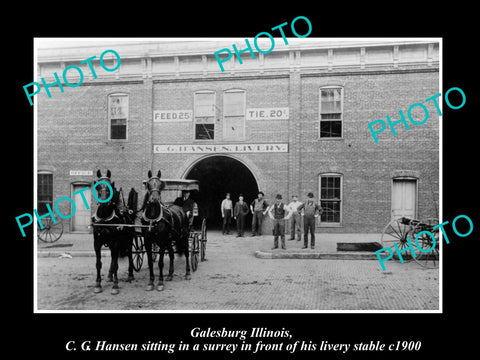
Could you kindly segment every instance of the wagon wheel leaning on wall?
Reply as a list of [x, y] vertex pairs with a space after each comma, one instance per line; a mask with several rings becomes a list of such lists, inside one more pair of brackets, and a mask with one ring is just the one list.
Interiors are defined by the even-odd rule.
[[399, 256], [394, 247], [395, 244], [401, 252], [401, 256], [404, 262], [411, 261], [414, 257], [411, 251], [406, 249], [410, 246], [407, 240], [409, 240], [415, 254], [415, 255], [419, 253], [418, 249], [416, 249], [415, 240], [415, 225], [417, 220], [402, 217], [402, 218], [391, 220], [385, 227], [381, 236], [381, 243], [384, 248], [391, 248], [395, 253], [393, 256], [394, 259], [399, 260]]
[[48, 217], [41, 220], [42, 221], [43, 229], [41, 228], [39, 223], [37, 221], [37, 235], [38, 239], [44, 242], [48, 243], [52, 243], [60, 239], [63, 233], [63, 223], [61, 220], [57, 220], [55, 224], [50, 217]]
[[[414, 260], [423, 267], [432, 269], [439, 267], [439, 262], [440, 258], [439, 253], [439, 232], [438, 228], [433, 230], [433, 227], [439, 223], [438, 218], [428, 218], [423, 223], [419, 224], [418, 231], [416, 231], [416, 235], [419, 234], [418, 239], [414, 240], [418, 245], [418, 249], [417, 256]], [[429, 233], [420, 233], [423, 231], [428, 231]], [[433, 237], [429, 234], [430, 233], [434, 236]]]

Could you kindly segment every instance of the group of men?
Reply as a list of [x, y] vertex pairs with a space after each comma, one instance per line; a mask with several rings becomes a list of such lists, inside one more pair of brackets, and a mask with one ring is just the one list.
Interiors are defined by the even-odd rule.
[[239, 195], [238, 200], [234, 206], [230, 197], [230, 193], [227, 193], [225, 198], [221, 204], [221, 212], [223, 220], [222, 234], [230, 234], [230, 224], [232, 216], [237, 224], [237, 237], [244, 237], [245, 216], [250, 212], [252, 213], [252, 236], [261, 235], [263, 218], [267, 213], [273, 221], [274, 249], [278, 249], [278, 241], [280, 237], [282, 249], [286, 249], [285, 242], [285, 222], [290, 219], [291, 231], [291, 236], [290, 240], [295, 240], [295, 235], [297, 235], [297, 241], [301, 241], [301, 219], [303, 216], [304, 226], [304, 244], [303, 249], [308, 248], [308, 234], [310, 231], [311, 237], [311, 248], [315, 249], [315, 218], [322, 214], [323, 210], [314, 200], [314, 195], [310, 191], [307, 195], [307, 200], [303, 203], [299, 201], [297, 195], [292, 195], [292, 200], [288, 205], [283, 202], [281, 194], [277, 194], [273, 205], [269, 206], [264, 197], [264, 193], [260, 191], [257, 198], [248, 206], [244, 200], [243, 194]]

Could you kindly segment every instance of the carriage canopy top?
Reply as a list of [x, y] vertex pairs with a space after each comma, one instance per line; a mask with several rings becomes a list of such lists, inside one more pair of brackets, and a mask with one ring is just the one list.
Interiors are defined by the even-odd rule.
[[162, 179], [164, 178], [160, 179], [165, 183], [165, 187], [164, 187], [163, 191], [168, 190], [186, 190], [191, 191], [195, 190], [199, 191], [199, 184], [198, 180], [186, 179]]

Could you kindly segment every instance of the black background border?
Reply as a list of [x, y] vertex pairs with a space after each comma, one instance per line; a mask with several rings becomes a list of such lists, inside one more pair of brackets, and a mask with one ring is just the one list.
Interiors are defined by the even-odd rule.
[[[372, 9], [368, 4], [357, 4], [355, 8], [329, 9], [316, 3], [299, 10], [279, 4], [264, 12], [243, 3], [211, 5], [215, 10], [204, 4], [194, 10], [189, 4], [178, 4], [186, 9], [167, 9], [162, 5], [140, 4], [135, 10], [119, 12], [86, 5], [78, 10], [78, 16], [65, 16], [69, 12], [29, 9], [31, 14], [23, 17], [20, 32], [8, 38], [8, 53], [3, 57], [9, 78], [3, 92], [10, 117], [4, 119], [8, 125], [4, 141], [5, 179], [4, 186], [7, 214], [4, 218], [9, 234], [5, 237], [4, 254], [12, 263], [3, 272], [11, 284], [6, 284], [7, 313], [13, 315], [12, 322], [6, 323], [10, 329], [7, 343], [21, 354], [31, 351], [37, 356], [57, 355], [64, 356], [116, 356], [116, 353], [66, 353], [64, 344], [69, 340], [111, 340], [117, 342], [142, 342], [153, 339], [191, 342], [190, 331], [193, 327], [234, 329], [260, 327], [289, 329], [296, 339], [304, 340], [354, 343], [360, 341], [380, 340], [385, 343], [406, 340], [422, 341], [422, 350], [414, 354], [425, 358], [454, 351], [456, 357], [467, 356], [475, 345], [475, 331], [468, 328], [475, 312], [475, 241], [478, 237], [478, 228], [468, 238], [459, 238], [449, 231], [450, 244], [444, 246], [443, 289], [444, 314], [401, 313], [397, 314], [350, 314], [342, 313], [320, 314], [104, 314], [33, 314], [33, 245], [31, 231], [25, 239], [19, 235], [14, 217], [32, 209], [33, 199], [33, 110], [26, 99], [23, 86], [33, 80], [33, 37], [243, 37], [251, 39], [259, 33], [301, 15], [309, 18], [313, 28], [310, 37], [443, 37], [443, 95], [450, 87], [460, 87], [468, 98], [463, 109], [451, 110], [443, 103], [443, 219], [451, 221], [459, 214], [467, 214], [477, 227], [479, 223], [474, 200], [480, 200], [475, 173], [478, 162], [474, 153], [476, 118], [473, 113], [478, 93], [474, 80], [477, 76], [474, 62], [477, 49], [473, 36], [474, 22], [467, 19], [473, 8], [442, 8], [441, 4], [428, 4], [425, 9], [403, 3], [384, 10]], [[369, 353], [368, 357], [381, 358], [411, 357], [413, 353]], [[295, 353], [299, 357], [330, 357], [335, 353]], [[150, 352], [149, 356], [168, 356]], [[348, 353], [346, 359], [360, 354]], [[129, 356], [136, 357], [146, 354], [134, 353]], [[265, 357], [279, 354], [263, 353]], [[195, 354], [202, 357], [208, 354]]]

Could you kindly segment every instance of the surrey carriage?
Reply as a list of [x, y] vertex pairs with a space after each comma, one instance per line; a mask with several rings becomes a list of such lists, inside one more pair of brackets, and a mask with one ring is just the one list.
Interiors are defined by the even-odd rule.
[[185, 280], [191, 279], [190, 270], [197, 271], [199, 261], [205, 261], [207, 236], [206, 219], [202, 219], [198, 230], [195, 230], [195, 221], [198, 216], [198, 206], [192, 199], [188, 199], [191, 192], [199, 191], [199, 184], [197, 180], [179, 179], [161, 179], [161, 170], [154, 177], [149, 170], [147, 180], [143, 182], [146, 190], [142, 206], [137, 210], [138, 195], [135, 189], [131, 189], [126, 203], [121, 187], [117, 192], [114, 184], [111, 180], [111, 172], [107, 170], [107, 176], [102, 176], [100, 171], [97, 172], [96, 190], [98, 194], [99, 204], [92, 218], [92, 223], [96, 258], [97, 276], [95, 292], [102, 292], [100, 271], [102, 267], [100, 249], [106, 245], [111, 251], [111, 262], [108, 279], [113, 282], [112, 294], [118, 294], [118, 280], [117, 273], [119, 256], [128, 256], [129, 261], [128, 276], [128, 282], [134, 278], [133, 271], [139, 272], [142, 267], [146, 253], [150, 276], [147, 290], [153, 290], [153, 283], [155, 278], [153, 267], [154, 263], [158, 258], [159, 278], [157, 290], [163, 290], [163, 259], [165, 254], [169, 254], [170, 262], [168, 274], [165, 279], [169, 282], [173, 278], [175, 254], [184, 255], [186, 268]]

